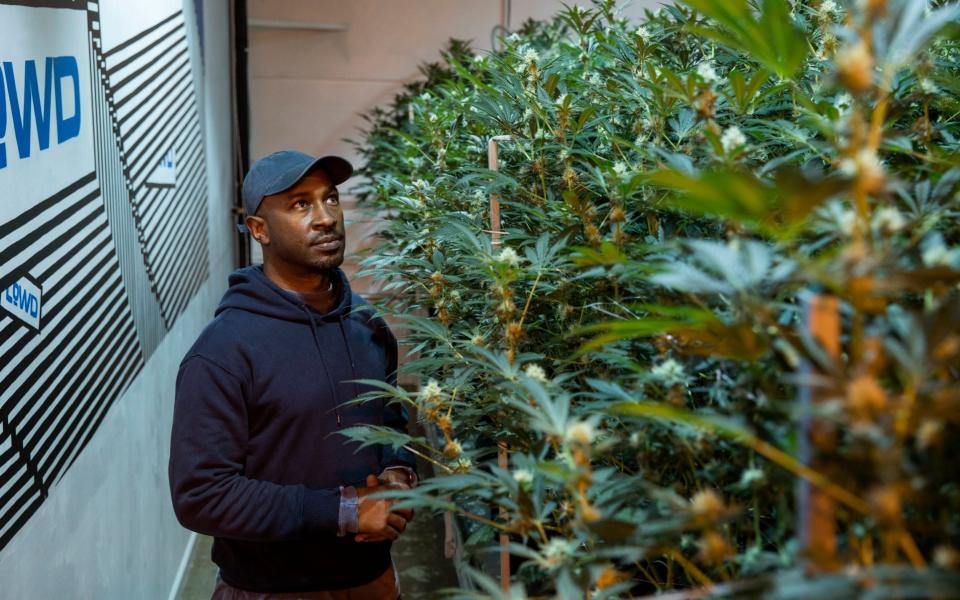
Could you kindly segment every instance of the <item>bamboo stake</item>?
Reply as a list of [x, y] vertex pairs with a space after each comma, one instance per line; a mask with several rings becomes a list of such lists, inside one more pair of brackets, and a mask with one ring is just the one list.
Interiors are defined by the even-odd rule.
[[[500, 533], [500, 566], [501, 588], [504, 592], [508, 592], [510, 587], [509, 539], [508, 534]], [[500, 244], [501, 225], [499, 196], [495, 193], [491, 192], [489, 201], [491, 229], [491, 240], [494, 248]], [[488, 168], [492, 171], [499, 171], [498, 148], [498, 142], [512, 140], [512, 136], [507, 135], [493, 136], [488, 142]], [[498, 466], [503, 469], [508, 469], [508, 447], [506, 441], [499, 441], [498, 446]], [[505, 511], [501, 506], [500, 515], [504, 515]]]
[[[831, 570], [837, 563], [836, 514], [837, 510], [836, 500], [818, 486], [811, 486], [808, 481], [802, 480], [798, 484], [798, 529], [803, 549], [818, 569]], [[806, 326], [811, 335], [833, 360], [840, 356], [840, 320], [838, 299], [832, 296], [815, 294], [806, 303]], [[801, 404], [807, 412], [803, 421], [800, 444], [800, 455], [802, 462], [818, 470], [818, 453], [825, 448], [830, 448], [834, 443], [835, 431], [828, 422], [808, 416], [815, 404], [822, 400], [808, 384], [801, 388]], [[814, 369], [808, 366], [807, 373], [813, 375]]]
[[[495, 247], [500, 245], [501, 223], [501, 217], [499, 196], [495, 193], [491, 192], [489, 201], [492, 245]], [[498, 147], [498, 142], [509, 141], [513, 139], [511, 135], [499, 135], [491, 138], [488, 142], [488, 168], [495, 172], [499, 170]]]

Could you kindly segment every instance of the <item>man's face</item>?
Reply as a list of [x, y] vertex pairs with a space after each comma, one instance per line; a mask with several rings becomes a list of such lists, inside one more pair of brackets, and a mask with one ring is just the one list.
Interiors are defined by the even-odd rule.
[[283, 192], [264, 197], [255, 217], [248, 219], [248, 227], [263, 246], [265, 260], [273, 261], [276, 266], [287, 266], [312, 272], [329, 270], [341, 265], [344, 257], [345, 242], [344, 219], [337, 190], [323, 170], [318, 168], [308, 173], [293, 187]]

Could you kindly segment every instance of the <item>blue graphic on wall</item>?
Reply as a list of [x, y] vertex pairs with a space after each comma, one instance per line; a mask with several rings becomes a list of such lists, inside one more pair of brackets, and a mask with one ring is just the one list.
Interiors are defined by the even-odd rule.
[[0, 307], [10, 315], [39, 332], [40, 328], [40, 313], [42, 305], [42, 290], [39, 284], [34, 281], [29, 277], [25, 277], [13, 283], [0, 294]]
[[[77, 58], [72, 56], [46, 57], [43, 62], [42, 75], [38, 74], [37, 60], [26, 60], [19, 71], [15, 63], [8, 61], [0, 62], [0, 169], [7, 167], [5, 138], [8, 119], [14, 133], [17, 152], [20, 159], [30, 158], [32, 138], [35, 134], [41, 151], [50, 148], [51, 128], [55, 126], [57, 144], [61, 144], [79, 135], [81, 119], [80, 92], [80, 80]], [[64, 82], [68, 87], [73, 105], [65, 107]], [[51, 95], [55, 101], [56, 118], [52, 119], [51, 104]]]
[[176, 150], [171, 148], [159, 161], [146, 181], [145, 185], [149, 187], [171, 188], [176, 186]]

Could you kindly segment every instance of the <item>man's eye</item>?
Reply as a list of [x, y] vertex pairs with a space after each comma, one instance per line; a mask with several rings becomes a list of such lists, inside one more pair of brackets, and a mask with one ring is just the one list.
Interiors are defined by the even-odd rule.
[[299, 199], [295, 201], [295, 206], [299, 208], [303, 208], [307, 206], [309, 204], [307, 200], [303, 199]]
[[337, 196], [331, 196], [326, 199], [330, 202], [334, 204], [339, 204], [339, 197]]

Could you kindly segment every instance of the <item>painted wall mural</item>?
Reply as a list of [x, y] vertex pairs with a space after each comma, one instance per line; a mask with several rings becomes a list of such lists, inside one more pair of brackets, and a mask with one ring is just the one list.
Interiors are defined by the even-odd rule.
[[0, 0], [0, 552], [28, 521], [93, 436], [113, 402], [128, 388], [208, 275], [206, 171], [203, 138], [196, 97], [194, 34], [188, 32], [183, 10], [194, 6], [177, 0], [142, 1]]

